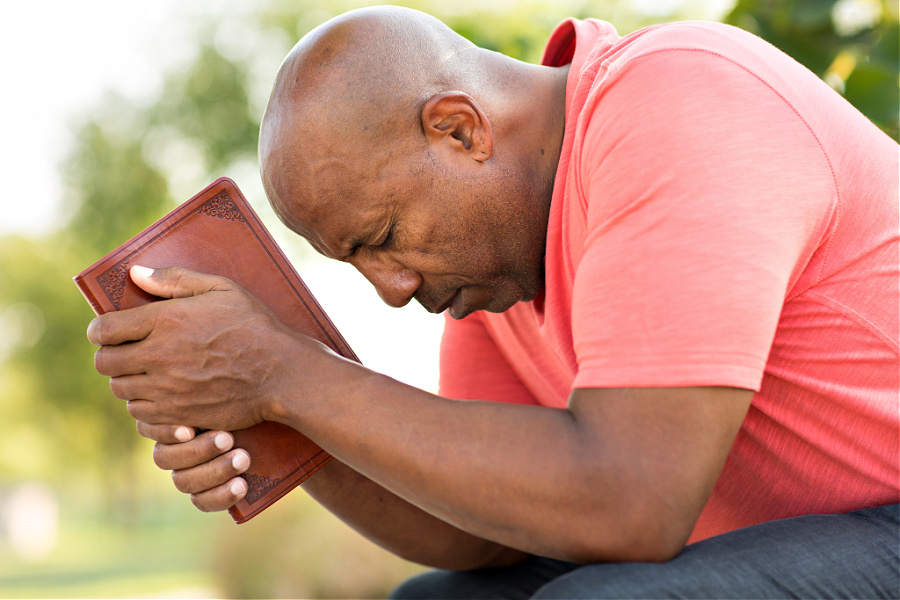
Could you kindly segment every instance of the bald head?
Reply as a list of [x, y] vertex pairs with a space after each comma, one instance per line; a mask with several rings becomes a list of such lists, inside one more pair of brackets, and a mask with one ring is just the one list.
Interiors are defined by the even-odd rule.
[[486, 98], [490, 81], [483, 64], [484, 54], [493, 54], [478, 48], [433, 17], [414, 10], [397, 7], [373, 7], [350, 12], [327, 22], [306, 35], [290, 52], [277, 75], [261, 127], [260, 158], [264, 182], [277, 213], [285, 219], [285, 192], [277, 182], [289, 168], [287, 164], [302, 154], [307, 161], [320, 151], [339, 153], [345, 158], [344, 167], [364, 157], [369, 167], [377, 158], [387, 159], [386, 153], [396, 153], [399, 142], [411, 148], [422, 132], [421, 111], [426, 100], [445, 90], [465, 90]]
[[[354, 11], [331, 20], [306, 35], [290, 52], [277, 75], [264, 123], [284, 108], [293, 107], [294, 116], [304, 119], [332, 117], [332, 125], [351, 127], [358, 122], [367, 121], [365, 114], [392, 112], [411, 114], [416, 102], [428, 97], [430, 91], [447, 84], [451, 74], [442, 64], [458, 53], [474, 46], [434, 18], [417, 11], [396, 7], [378, 7]], [[313, 113], [300, 114], [295, 110], [299, 104]]]
[[394, 6], [356, 10], [327, 22], [304, 37], [288, 55], [277, 76], [260, 132], [260, 168], [266, 192], [279, 218], [324, 255], [354, 263], [391, 305], [401, 305], [415, 295], [427, 308], [440, 307], [454, 289], [479, 289], [486, 308], [508, 307], [511, 299], [532, 297], [539, 290], [547, 216], [564, 124], [566, 71], [531, 65], [476, 47], [430, 15]]

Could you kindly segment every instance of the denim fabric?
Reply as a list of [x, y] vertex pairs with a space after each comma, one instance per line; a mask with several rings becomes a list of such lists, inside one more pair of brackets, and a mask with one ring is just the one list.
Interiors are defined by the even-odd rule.
[[489, 599], [713, 598], [900, 598], [900, 504], [835, 515], [810, 515], [770, 522], [730, 532], [689, 546], [676, 558], [666, 563], [607, 563], [582, 566], [555, 560], [535, 557], [513, 567], [465, 572], [433, 571], [414, 577], [397, 588], [392, 599]]

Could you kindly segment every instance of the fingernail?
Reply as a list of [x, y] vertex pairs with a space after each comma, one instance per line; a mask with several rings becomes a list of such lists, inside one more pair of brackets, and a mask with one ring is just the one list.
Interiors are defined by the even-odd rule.
[[232, 440], [229, 434], [224, 432], [220, 432], [215, 436], [214, 441], [217, 448], [224, 451], [229, 449], [232, 444]]
[[175, 438], [180, 442], [184, 442], [189, 441], [193, 437], [191, 432], [189, 428], [182, 426], [175, 431]]
[[243, 480], [239, 478], [231, 484], [230, 489], [233, 494], [238, 497], [243, 497], [246, 493], [246, 484]]
[[130, 268], [130, 272], [132, 276], [136, 275], [142, 277], [150, 277], [154, 274], [154, 269], [147, 267], [139, 265], [135, 265]]
[[232, 463], [233, 467], [238, 471], [242, 471], [249, 467], [250, 462], [247, 454], [243, 452], [238, 452], [233, 456]]

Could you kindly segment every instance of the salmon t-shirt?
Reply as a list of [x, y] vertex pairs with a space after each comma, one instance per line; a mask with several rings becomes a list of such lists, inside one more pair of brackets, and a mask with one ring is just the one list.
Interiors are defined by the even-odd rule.
[[565, 137], [550, 208], [543, 294], [502, 314], [478, 312], [460, 321], [447, 320], [441, 351], [441, 393], [447, 397], [565, 406], [573, 388], [619, 387], [731, 386], [755, 391], [752, 404], [724, 468], [691, 536], [691, 542], [760, 522], [803, 514], [843, 512], [900, 501], [900, 380], [900, 299], [898, 233], [898, 145], [805, 68], [754, 35], [717, 23], [677, 23], [652, 27], [621, 37], [604, 21], [568, 19], [556, 28], [544, 52], [545, 66], [569, 64]]

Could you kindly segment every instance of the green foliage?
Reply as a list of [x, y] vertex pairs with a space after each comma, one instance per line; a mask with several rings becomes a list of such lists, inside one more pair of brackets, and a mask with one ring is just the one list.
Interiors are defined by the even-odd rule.
[[249, 99], [247, 66], [223, 57], [213, 44], [207, 42], [203, 44], [195, 61], [188, 70], [171, 74], [154, 112], [152, 126], [174, 129], [181, 136], [194, 140], [201, 149], [207, 173], [221, 172], [238, 156], [255, 156], [260, 115], [252, 114]]
[[[147, 446], [136, 434], [122, 403], [110, 394], [107, 381], [92, 370], [92, 351], [84, 332], [92, 314], [70, 280], [72, 276], [145, 227], [190, 193], [240, 164], [255, 163], [261, 98], [278, 68], [278, 60], [254, 61], [267, 43], [283, 55], [298, 38], [332, 16], [370, 3], [345, 0], [269, 0], [245, 20], [252, 50], [244, 55], [223, 53], [214, 22], [200, 36], [194, 61], [185, 68], [170, 69], [159, 94], [143, 106], [111, 96], [84, 116], [71, 155], [63, 168], [66, 218], [59, 231], [39, 239], [11, 235], [0, 239], [0, 404], [5, 421], [0, 443], [0, 471], [9, 477], [39, 474], [57, 479], [90, 477], [105, 482], [112, 514], [133, 522], [141, 508], [138, 464], [148, 465]], [[739, 0], [727, 20], [766, 38], [823, 77], [883, 129], [897, 137], [898, 93], [898, 23], [896, 3], [880, 0], [858, 0], [879, 5], [878, 18], [854, 29], [837, 17], [848, 0]], [[217, 559], [229, 595], [273, 595], [384, 594], [386, 579], [370, 572], [354, 584], [343, 580], [346, 560], [375, 564], [395, 581], [406, 569], [373, 550], [354, 550], [354, 537], [305, 507], [297, 514], [286, 513], [230, 530]], [[636, 13], [628, 0], [528, 0], [516, 3], [421, 0], [403, 4], [431, 13], [480, 46], [533, 62], [538, 60], [548, 33], [562, 18], [591, 16], [611, 21], [622, 34], [651, 23], [682, 18], [712, 18], [700, 0], [677, 3], [680, 12], [650, 15]], [[267, 551], [274, 535], [286, 550], [277, 556]], [[276, 570], [264, 579], [264, 564]]]
[[[717, 16], [690, 2], [677, 11], [663, 14], [647, 15], [636, 11], [629, 0], [559, 0], [552, 2], [545, 0], [525, 0], [514, 3], [489, 3], [472, 0], [461, 0], [450, 3], [439, 0], [412, 0], [392, 3], [397, 5], [422, 11], [434, 16], [477, 45], [525, 61], [538, 62], [548, 35], [559, 22], [568, 17], [584, 18], [591, 17], [611, 21], [620, 33], [626, 33], [650, 24], [682, 18], [713, 18]], [[271, 0], [257, 16], [260, 28], [279, 30], [295, 41], [322, 22], [350, 10], [380, 4], [356, 0], [308, 0], [301, 6], [289, 0]]]
[[[135, 530], [124, 530], [99, 511], [76, 517], [68, 507], [60, 525], [58, 543], [49, 555], [39, 563], [24, 559], [0, 540], [0, 598], [94, 598], [231, 597], [221, 595], [209, 569], [210, 557], [215, 537], [210, 535], [209, 526], [213, 518], [196, 520], [196, 511], [189, 503], [175, 502], [170, 494], [153, 500], [166, 511], [166, 519], [151, 521], [154, 526]], [[182, 594], [173, 597], [170, 590], [183, 590]]]
[[[21, 419], [20, 426], [38, 422], [41, 426], [44, 451], [51, 454], [42, 456], [40, 468], [60, 476], [64, 464], [52, 456], [84, 460], [94, 458], [98, 441], [84, 435], [99, 434], [106, 427], [83, 427], [86, 414], [109, 423], [113, 439], [122, 438], [113, 431], [122, 429], [124, 411], [118, 402], [112, 405], [107, 383], [91, 372], [92, 352], [84, 333], [91, 312], [71, 283], [71, 277], [78, 263], [65, 240], [59, 237], [39, 241], [11, 236], [0, 239], [0, 304], [7, 327], [15, 323], [18, 330], [5, 339], [9, 347], [3, 370], [10, 375], [3, 378], [0, 387], [0, 404], [7, 418]], [[3, 453], [0, 457], [1, 470], [8, 473], [21, 472], [21, 458], [16, 453]], [[21, 435], [22, 430], [13, 430], [12, 436]]]
[[757, 34], [793, 57], [829, 83], [878, 126], [898, 140], [898, 115], [900, 111], [900, 64], [900, 42], [897, 4], [895, 0], [740, 0], [725, 21]]
[[241, 526], [221, 529], [215, 553], [216, 579], [220, 582], [225, 598], [385, 598], [396, 584], [422, 569], [398, 558], [359, 536], [309, 497], [302, 494], [292, 494], [271, 507], [265, 514]]
[[169, 200], [167, 179], [159, 170], [147, 163], [142, 150], [142, 127], [132, 131], [111, 131], [98, 120], [91, 120], [82, 127], [76, 140], [76, 150], [64, 168], [70, 207], [74, 214], [65, 231], [75, 244], [83, 245], [98, 258], [158, 218]]
[[93, 371], [93, 348], [86, 340], [85, 327], [93, 315], [71, 281], [71, 276], [85, 266], [84, 253], [75, 249], [65, 235], [58, 234], [40, 241], [11, 235], [0, 239], [0, 329], [5, 329], [6, 359], [0, 367], [0, 410], [4, 415], [4, 435], [0, 437], [0, 472], [16, 479], [40, 477], [68, 486], [81, 478], [92, 481], [107, 509], [107, 518], [123, 523], [133, 523], [136, 517], [136, 495], [142, 487], [132, 474], [140, 440], [122, 402], [111, 395], [107, 381]]

